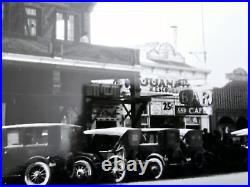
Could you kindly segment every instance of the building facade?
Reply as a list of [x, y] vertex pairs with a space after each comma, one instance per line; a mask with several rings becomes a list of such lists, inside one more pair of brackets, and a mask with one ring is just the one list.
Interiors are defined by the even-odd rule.
[[[188, 128], [201, 129], [205, 128], [210, 129], [210, 122], [212, 111], [211, 107], [212, 99], [212, 91], [206, 87], [206, 80], [210, 70], [197, 68], [189, 65], [185, 62], [185, 58], [173, 48], [171, 44], [165, 43], [153, 42], [137, 47], [140, 51], [140, 62], [141, 66], [140, 71], [140, 86], [141, 96], [152, 96], [151, 100], [148, 104], [146, 109], [142, 115], [142, 125], [146, 127], [165, 127]], [[180, 92], [184, 90], [194, 90], [196, 99], [198, 99], [199, 104], [186, 106], [180, 102]], [[129, 83], [123, 83], [121, 93], [125, 95], [129, 92]], [[183, 112], [184, 109], [187, 112]]]
[[226, 75], [229, 81], [225, 86], [221, 88], [217, 88], [213, 89], [213, 114], [212, 129], [221, 131], [221, 133], [226, 133], [230, 131], [246, 128], [248, 127], [248, 76], [246, 71], [241, 68], [237, 68], [233, 72]]
[[[90, 85], [92, 80], [107, 79], [129, 79], [136, 88], [139, 76], [139, 54], [138, 50], [100, 46], [90, 44], [90, 13], [95, 3], [52, 3], [54, 2], [34, 3], [26, 2], [24, 3], [2, 3], [2, 21], [3, 25], [2, 46], [3, 91], [2, 110], [3, 125], [7, 125], [25, 123], [50, 122], [61, 122], [74, 123], [77, 121], [81, 124], [88, 124], [89, 113], [87, 107], [86, 90], [86, 85]], [[91, 87], [93, 93], [98, 91], [103, 95], [103, 86], [99, 84], [99, 87]], [[135, 89], [132, 89], [130, 94], [135, 95]], [[106, 89], [105, 93], [111, 89]]]

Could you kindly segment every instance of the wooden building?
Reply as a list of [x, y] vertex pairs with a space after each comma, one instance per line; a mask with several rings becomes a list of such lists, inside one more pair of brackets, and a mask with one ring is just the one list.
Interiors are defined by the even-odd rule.
[[[41, 3], [21, 2], [16, 3], [12, 2], [2, 4], [2, 61], [3, 82], [2, 91], [3, 96], [2, 101], [2, 121], [3, 125], [23, 123], [50, 122], [59, 122], [63, 120], [65, 116], [71, 116], [69, 122], [74, 123], [79, 116], [85, 113], [84, 89], [86, 85], [90, 84], [91, 80], [108, 79], [130, 79], [135, 87], [139, 87], [138, 79], [139, 79], [139, 50], [91, 45], [90, 26], [90, 14], [95, 3], [66, 3], [45, 2]], [[131, 89], [131, 96], [138, 95], [135, 91], [140, 89]]]

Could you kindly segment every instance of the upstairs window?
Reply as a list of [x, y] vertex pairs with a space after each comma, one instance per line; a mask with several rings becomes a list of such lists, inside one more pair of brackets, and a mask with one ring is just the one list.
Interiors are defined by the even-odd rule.
[[73, 33], [75, 33], [74, 29], [75, 23], [74, 25], [75, 21], [75, 16], [73, 15], [69, 15], [67, 21], [67, 40], [72, 41], [74, 41], [75, 34]]
[[24, 3], [6, 3], [1, 5], [3, 10], [2, 13], [3, 31], [6, 33], [4, 34], [22, 37], [24, 36], [33, 38], [39, 36], [37, 35], [41, 35], [41, 12], [39, 8], [32, 7], [24, 5], [26, 4]]
[[61, 13], [56, 13], [56, 39], [59, 40], [64, 40], [65, 38], [65, 24], [64, 15]]
[[76, 20], [77, 16], [72, 14], [64, 13], [56, 13], [56, 38], [57, 40], [74, 41], [76, 40], [76, 34], [75, 30], [76, 24]]
[[26, 22], [24, 26], [24, 32], [25, 36], [29, 36], [33, 37], [37, 36], [37, 10], [34, 8], [25, 8]]

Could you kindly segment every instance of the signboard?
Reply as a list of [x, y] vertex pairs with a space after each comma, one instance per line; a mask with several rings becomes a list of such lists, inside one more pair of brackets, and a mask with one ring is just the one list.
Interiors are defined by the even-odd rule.
[[120, 87], [119, 85], [109, 84], [90, 84], [92, 85], [87, 85], [85, 88], [85, 92], [86, 96], [97, 97], [104, 97], [119, 98], [120, 96]]
[[174, 102], [172, 101], [152, 101], [151, 104], [151, 115], [173, 115], [175, 114], [174, 107]]
[[175, 114], [178, 115], [207, 115], [204, 110], [203, 107], [197, 107], [181, 106], [175, 106]]
[[178, 93], [179, 91], [178, 87], [179, 88], [188, 88], [190, 85], [186, 79], [174, 80], [163, 79], [153, 78], [141, 78], [140, 82], [141, 92], [149, 92], [166, 93]]

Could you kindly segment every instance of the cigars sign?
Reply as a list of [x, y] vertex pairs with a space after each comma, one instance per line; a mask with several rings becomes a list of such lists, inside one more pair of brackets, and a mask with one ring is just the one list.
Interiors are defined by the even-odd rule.
[[152, 92], [169, 93], [177, 93], [180, 91], [176, 88], [188, 88], [190, 85], [186, 79], [174, 80], [161, 79], [153, 78], [141, 78], [140, 82], [141, 90], [147, 92]]

